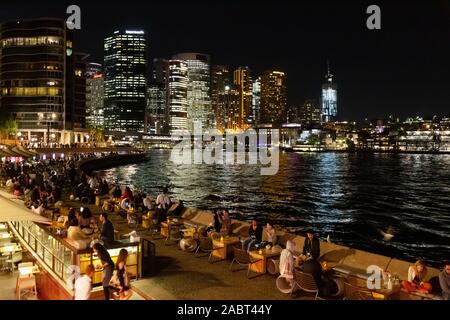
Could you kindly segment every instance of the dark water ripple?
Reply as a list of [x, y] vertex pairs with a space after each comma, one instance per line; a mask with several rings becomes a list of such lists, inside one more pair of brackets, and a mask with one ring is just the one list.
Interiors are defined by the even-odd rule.
[[[280, 166], [277, 176], [260, 176], [260, 166], [226, 165], [176, 165], [168, 160], [170, 151], [152, 150], [148, 162], [111, 169], [102, 173], [110, 179], [156, 195], [162, 186], [169, 185], [173, 198], [181, 199], [189, 206], [204, 208], [227, 207], [235, 217], [249, 220], [253, 217], [276, 217], [276, 223], [294, 232], [300, 232], [309, 225], [317, 229], [320, 237], [324, 238], [329, 234], [334, 242], [402, 259], [413, 260], [421, 258], [436, 266], [440, 266], [442, 259], [450, 259], [450, 215], [449, 211], [450, 191], [450, 155], [435, 155], [355, 154], [333, 153], [307, 154], [281, 153]], [[375, 229], [391, 226], [397, 231], [392, 242], [384, 242]]]

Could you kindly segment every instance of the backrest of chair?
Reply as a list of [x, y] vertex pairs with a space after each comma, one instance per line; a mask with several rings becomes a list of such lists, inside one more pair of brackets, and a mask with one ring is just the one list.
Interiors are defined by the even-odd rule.
[[312, 275], [307, 273], [302, 272], [295, 269], [294, 268], [294, 273], [296, 281], [301, 288], [305, 291], [310, 292], [316, 292], [318, 289], [317, 285]]
[[251, 262], [248, 252], [237, 247], [233, 247], [234, 253], [234, 258], [241, 264], [250, 264]]
[[19, 263], [18, 266], [18, 268], [31, 267], [33, 267], [34, 263], [33, 265], [33, 262], [22, 262], [24, 263]]

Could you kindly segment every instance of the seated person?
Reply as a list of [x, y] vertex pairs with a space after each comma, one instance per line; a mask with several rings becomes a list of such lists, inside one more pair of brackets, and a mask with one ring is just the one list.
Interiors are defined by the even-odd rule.
[[450, 261], [446, 261], [443, 271], [439, 274], [439, 282], [442, 292], [442, 298], [445, 300], [450, 300]]
[[108, 220], [108, 216], [107, 213], [102, 212], [99, 219], [102, 224], [100, 239], [105, 242], [105, 245], [114, 241], [114, 227], [110, 220]]
[[131, 200], [135, 199], [133, 198], [133, 194], [130, 188], [127, 186], [122, 194], [120, 198], [122, 200], [128, 198]]
[[403, 288], [409, 293], [417, 291], [424, 293], [428, 293], [431, 289], [431, 284], [424, 282], [427, 272], [426, 266], [422, 260], [417, 260], [415, 264], [409, 267], [408, 272], [408, 280], [403, 280], [402, 283]]
[[315, 237], [314, 232], [311, 228], [306, 231], [307, 236], [305, 239], [303, 248], [303, 252], [302, 260], [307, 260], [309, 256], [315, 260], [319, 259], [320, 253], [320, 244], [319, 240]]
[[39, 215], [43, 215], [45, 214], [46, 206], [45, 201], [43, 201], [39, 200], [37, 205], [32, 205], [31, 208], [32, 212]]
[[113, 191], [112, 196], [113, 194], [113, 198], [117, 198], [116, 199], [121, 197], [122, 193], [122, 192], [119, 185], [116, 185], [114, 190]]
[[95, 223], [93, 216], [89, 208], [87, 208], [81, 207], [80, 210], [79, 220], [79, 224], [81, 229], [86, 228], [90, 228], [90, 225], [94, 223]]
[[267, 222], [266, 227], [266, 228], [264, 231], [265, 237], [266, 235], [266, 239], [267, 240], [263, 241], [262, 246], [264, 247], [268, 245], [273, 246], [277, 243], [277, 237], [275, 228], [273, 227], [273, 223], [271, 222]]
[[257, 220], [253, 219], [250, 227], [248, 232], [250, 236], [246, 239], [245, 239], [242, 245], [242, 249], [248, 251], [249, 251], [256, 245], [261, 243], [262, 241], [262, 236], [263, 230], [262, 226], [258, 225]]
[[307, 273], [312, 275], [319, 291], [319, 296], [329, 296], [333, 290], [334, 282], [326, 278], [322, 273], [322, 267], [320, 263], [315, 259], [311, 257], [308, 257], [301, 267], [303, 272]]
[[296, 257], [294, 253], [296, 245], [292, 240], [288, 240], [286, 243], [286, 248], [282, 250], [280, 257], [280, 263], [279, 265], [280, 275], [283, 276], [288, 279], [293, 279], [294, 270]]
[[76, 241], [83, 240], [81, 241], [89, 240], [90, 242], [90, 237], [83, 233], [80, 227], [79, 228], [78, 220], [75, 218], [70, 221], [69, 224], [70, 225], [67, 232], [67, 239], [69, 240]]
[[144, 208], [145, 206], [147, 210], [152, 210], [154, 208], [153, 201], [153, 200], [150, 194], [148, 194], [144, 197], [143, 202]]
[[222, 227], [220, 232], [221, 234], [226, 236], [230, 236], [232, 233], [231, 219], [230, 219], [228, 211], [224, 210], [222, 215], [221, 220]]

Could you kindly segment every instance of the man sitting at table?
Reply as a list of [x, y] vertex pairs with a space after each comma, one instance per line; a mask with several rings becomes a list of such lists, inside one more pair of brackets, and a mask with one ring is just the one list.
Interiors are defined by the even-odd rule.
[[320, 263], [316, 260], [309, 256], [306, 261], [302, 265], [301, 269], [305, 273], [311, 274], [314, 279], [319, 290], [319, 296], [326, 296], [330, 295], [331, 290], [332, 282], [327, 279], [322, 273], [322, 267]]
[[108, 221], [108, 216], [106, 212], [101, 213], [101, 214], [99, 219], [102, 224], [102, 226], [100, 238], [105, 244], [110, 243], [114, 241], [114, 229], [113, 225], [109, 219]]
[[305, 239], [303, 249], [303, 254], [302, 259], [305, 260], [309, 257], [310, 257], [315, 260], [319, 259], [320, 253], [320, 244], [319, 240], [315, 237], [314, 232], [311, 228], [306, 231], [307, 236]]
[[256, 244], [260, 244], [262, 242], [262, 238], [263, 230], [262, 226], [258, 224], [256, 219], [253, 219], [250, 227], [248, 232], [250, 236], [246, 239], [245, 239], [242, 245], [244, 250], [250, 251]]

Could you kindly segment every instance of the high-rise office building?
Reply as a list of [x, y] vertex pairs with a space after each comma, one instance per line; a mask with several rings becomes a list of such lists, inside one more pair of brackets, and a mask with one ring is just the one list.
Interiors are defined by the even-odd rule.
[[148, 113], [147, 122], [147, 132], [155, 134], [166, 134], [168, 131], [167, 115], [166, 84], [164, 83], [150, 83], [148, 86], [148, 93], [147, 97], [148, 101], [147, 106]]
[[188, 105], [187, 101], [188, 79], [188, 66], [186, 62], [182, 60], [169, 60], [167, 78], [167, 86], [168, 110], [169, 132], [175, 134], [181, 130], [188, 130], [187, 119], [187, 113]]
[[219, 98], [224, 107], [224, 116], [225, 114], [224, 127], [225, 129], [237, 131], [238, 130], [242, 130], [241, 123], [241, 111], [242, 102], [241, 87], [237, 85], [225, 85], [225, 91], [221, 93]]
[[264, 72], [261, 79], [261, 94], [260, 117], [260, 122], [266, 124], [271, 124], [275, 127], [278, 127], [285, 122], [286, 107], [287, 103], [286, 82], [286, 75], [284, 72], [268, 70]]
[[158, 58], [154, 58], [153, 60], [151, 80], [152, 83], [159, 83], [157, 84], [165, 83], [167, 82], [168, 64], [168, 60], [166, 59]]
[[327, 122], [336, 121], [337, 117], [337, 84], [333, 82], [333, 76], [330, 72], [329, 66], [328, 64], [327, 73], [325, 76], [326, 82], [322, 85], [321, 106], [321, 122]]
[[104, 114], [103, 116], [104, 108], [104, 81], [102, 65], [98, 63], [91, 62], [87, 64], [86, 77], [86, 126], [94, 128], [103, 128], [104, 124]]
[[252, 91], [252, 116], [253, 124], [256, 126], [259, 122], [260, 118], [260, 114], [261, 94], [261, 77], [257, 77], [253, 82]]
[[216, 126], [217, 129], [223, 132], [226, 127], [225, 125], [227, 116], [226, 112], [225, 95], [225, 88], [230, 85], [229, 72], [228, 67], [221, 65], [213, 65], [211, 69], [211, 103], [213, 111], [215, 116]]
[[188, 79], [187, 98], [187, 121], [188, 130], [193, 131], [195, 122], [199, 123], [203, 129], [207, 129], [211, 128], [215, 125], [214, 116], [211, 106], [210, 85], [211, 85], [210, 72], [210, 59], [209, 55], [198, 53], [181, 53], [173, 56], [172, 58], [176, 60], [182, 60], [186, 62], [188, 70], [187, 75]]
[[104, 106], [104, 125], [106, 129], [115, 131], [132, 132], [143, 132], [144, 128], [146, 111], [146, 42], [144, 30], [126, 30], [124, 31], [115, 31], [113, 35], [104, 39], [104, 93], [105, 97]]
[[6, 21], [0, 25], [0, 92], [2, 109], [16, 120], [19, 130], [28, 135], [27, 139], [36, 142], [70, 142], [64, 130], [70, 130], [84, 127], [85, 107], [85, 55], [74, 52], [73, 31], [67, 29], [65, 20], [54, 18], [37, 18], [35, 19]]
[[240, 87], [241, 102], [239, 114], [238, 128], [244, 130], [250, 126], [253, 122], [252, 115], [252, 83], [251, 72], [248, 67], [240, 67], [234, 71], [233, 76], [233, 84]]
[[304, 126], [308, 128], [315, 127], [319, 125], [320, 125], [321, 119], [321, 109], [319, 105], [316, 100], [317, 99], [307, 99], [307, 101], [306, 99], [301, 107], [300, 107], [298, 116], [299, 120], [300, 123]]

